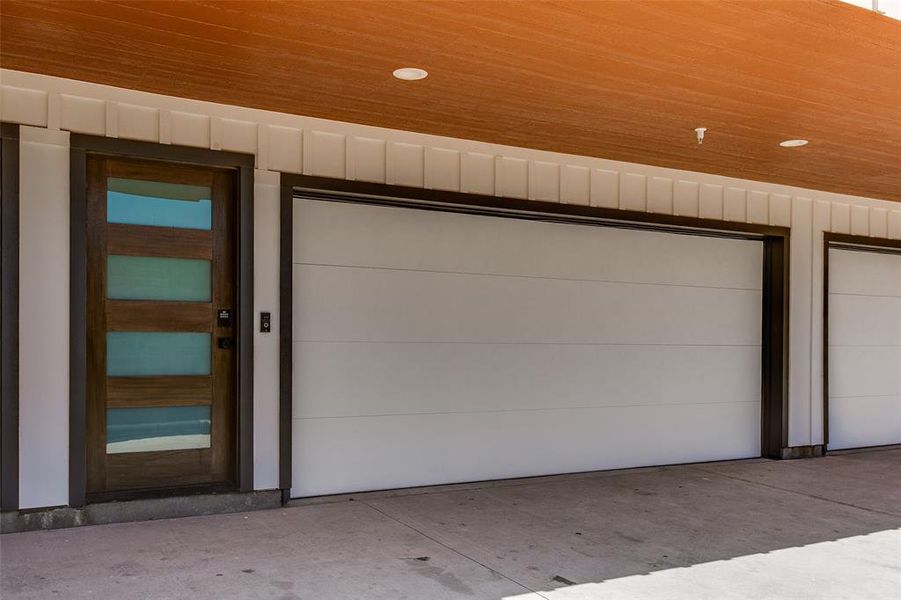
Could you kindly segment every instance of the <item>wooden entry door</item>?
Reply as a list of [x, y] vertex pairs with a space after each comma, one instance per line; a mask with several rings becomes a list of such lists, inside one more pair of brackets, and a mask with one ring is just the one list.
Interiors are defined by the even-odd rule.
[[87, 206], [87, 491], [90, 499], [126, 491], [195, 487], [232, 487], [236, 479], [236, 308], [235, 173], [227, 170], [89, 155]]

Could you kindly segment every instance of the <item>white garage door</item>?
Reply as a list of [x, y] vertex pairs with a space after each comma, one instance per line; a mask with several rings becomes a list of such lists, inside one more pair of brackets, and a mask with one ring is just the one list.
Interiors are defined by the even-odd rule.
[[293, 496], [300, 496], [625, 467], [760, 456], [762, 242], [303, 199], [294, 200], [294, 351]]
[[829, 389], [828, 402], [829, 450], [901, 443], [901, 254], [890, 254], [844, 249], [829, 249], [828, 348]]

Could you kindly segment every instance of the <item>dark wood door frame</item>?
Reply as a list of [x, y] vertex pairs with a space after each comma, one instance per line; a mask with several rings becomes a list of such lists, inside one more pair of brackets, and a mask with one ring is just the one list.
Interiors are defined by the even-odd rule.
[[292, 483], [292, 409], [293, 387], [292, 359], [293, 287], [292, 262], [293, 234], [293, 201], [296, 193], [308, 197], [456, 212], [491, 215], [556, 222], [590, 224], [697, 235], [752, 239], [763, 241], [761, 420], [761, 456], [778, 459], [787, 457], [788, 431], [789, 255], [790, 229], [784, 227], [703, 219], [578, 205], [526, 200], [298, 175], [281, 174], [280, 233], [280, 417], [280, 484], [284, 499], [289, 496]]
[[863, 236], [824, 232], [823, 255], [822, 322], [823, 331], [822, 340], [822, 362], [823, 440], [824, 453], [828, 452], [829, 434], [829, 296], [829, 250], [834, 249], [843, 249], [863, 252], [897, 254], [901, 254], [901, 240], [896, 240]]
[[[236, 384], [234, 350], [212, 344], [209, 374], [197, 377], [108, 377], [106, 366], [106, 334], [113, 331], [202, 332], [210, 335], [210, 340], [233, 337], [234, 323], [217, 324], [215, 309], [236, 307], [236, 170], [88, 154], [88, 296], [87, 497], [88, 503], [121, 496], [124, 489], [139, 494], [158, 487], [202, 487], [210, 489], [234, 489], [236, 481], [235, 459]], [[107, 221], [106, 181], [112, 177], [201, 186], [210, 190], [211, 228], [207, 231], [174, 227], [152, 227]], [[189, 399], [192, 406], [207, 406], [212, 413], [210, 447], [115, 453], [107, 453], [106, 421], [107, 409], [139, 406], [174, 407]], [[107, 257], [114, 255], [204, 259], [211, 268], [208, 302], [109, 299], [106, 292]]]
[[[87, 311], [87, 238], [86, 233], [87, 155], [91, 154], [234, 169], [237, 177], [237, 304], [236, 308], [237, 402], [237, 480], [240, 491], [253, 491], [253, 331], [254, 315], [253, 292], [253, 177], [254, 157], [250, 155], [185, 147], [73, 134], [70, 139], [70, 317], [69, 506], [83, 506], [86, 502], [86, 471]], [[184, 488], [177, 488], [171, 493], [185, 493]], [[165, 494], [167, 490], [156, 490], [154, 494]]]
[[19, 503], [19, 424], [18, 369], [19, 347], [19, 126], [11, 123], [1, 123], [0, 128], [0, 177], [2, 181], [0, 192], [0, 272], [0, 356], [0, 432], [2, 436], [0, 443], [0, 511], [17, 510]]

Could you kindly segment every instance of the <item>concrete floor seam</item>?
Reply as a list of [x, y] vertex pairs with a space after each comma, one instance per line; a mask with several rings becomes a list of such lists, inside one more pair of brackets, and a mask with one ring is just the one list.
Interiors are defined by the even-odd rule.
[[493, 573], [494, 573], [529, 592], [537, 595], [546, 600], [550, 600], [540, 592], [532, 589], [524, 584], [466, 554], [410, 524], [365, 501], [361, 501], [361, 503], [382, 515], [409, 529], [465, 559], [470, 561]]

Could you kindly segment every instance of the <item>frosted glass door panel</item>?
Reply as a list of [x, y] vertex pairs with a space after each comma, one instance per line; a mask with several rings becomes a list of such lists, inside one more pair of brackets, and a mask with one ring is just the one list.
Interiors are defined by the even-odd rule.
[[109, 255], [107, 267], [107, 295], [108, 299], [129, 300], [189, 301], [207, 302], [211, 301], [211, 262], [207, 260], [194, 259]]
[[188, 375], [209, 375], [211, 363], [211, 335], [207, 333], [141, 332], [107, 332], [107, 375], [112, 376], [165, 376]]
[[113, 454], [131, 452], [210, 448], [211, 419], [209, 406], [177, 406], [179, 407], [117, 408], [107, 410], [107, 454]]
[[107, 183], [107, 222], [112, 223], [207, 230], [211, 230], [212, 216], [211, 190], [210, 187], [116, 178], [108, 178]]

